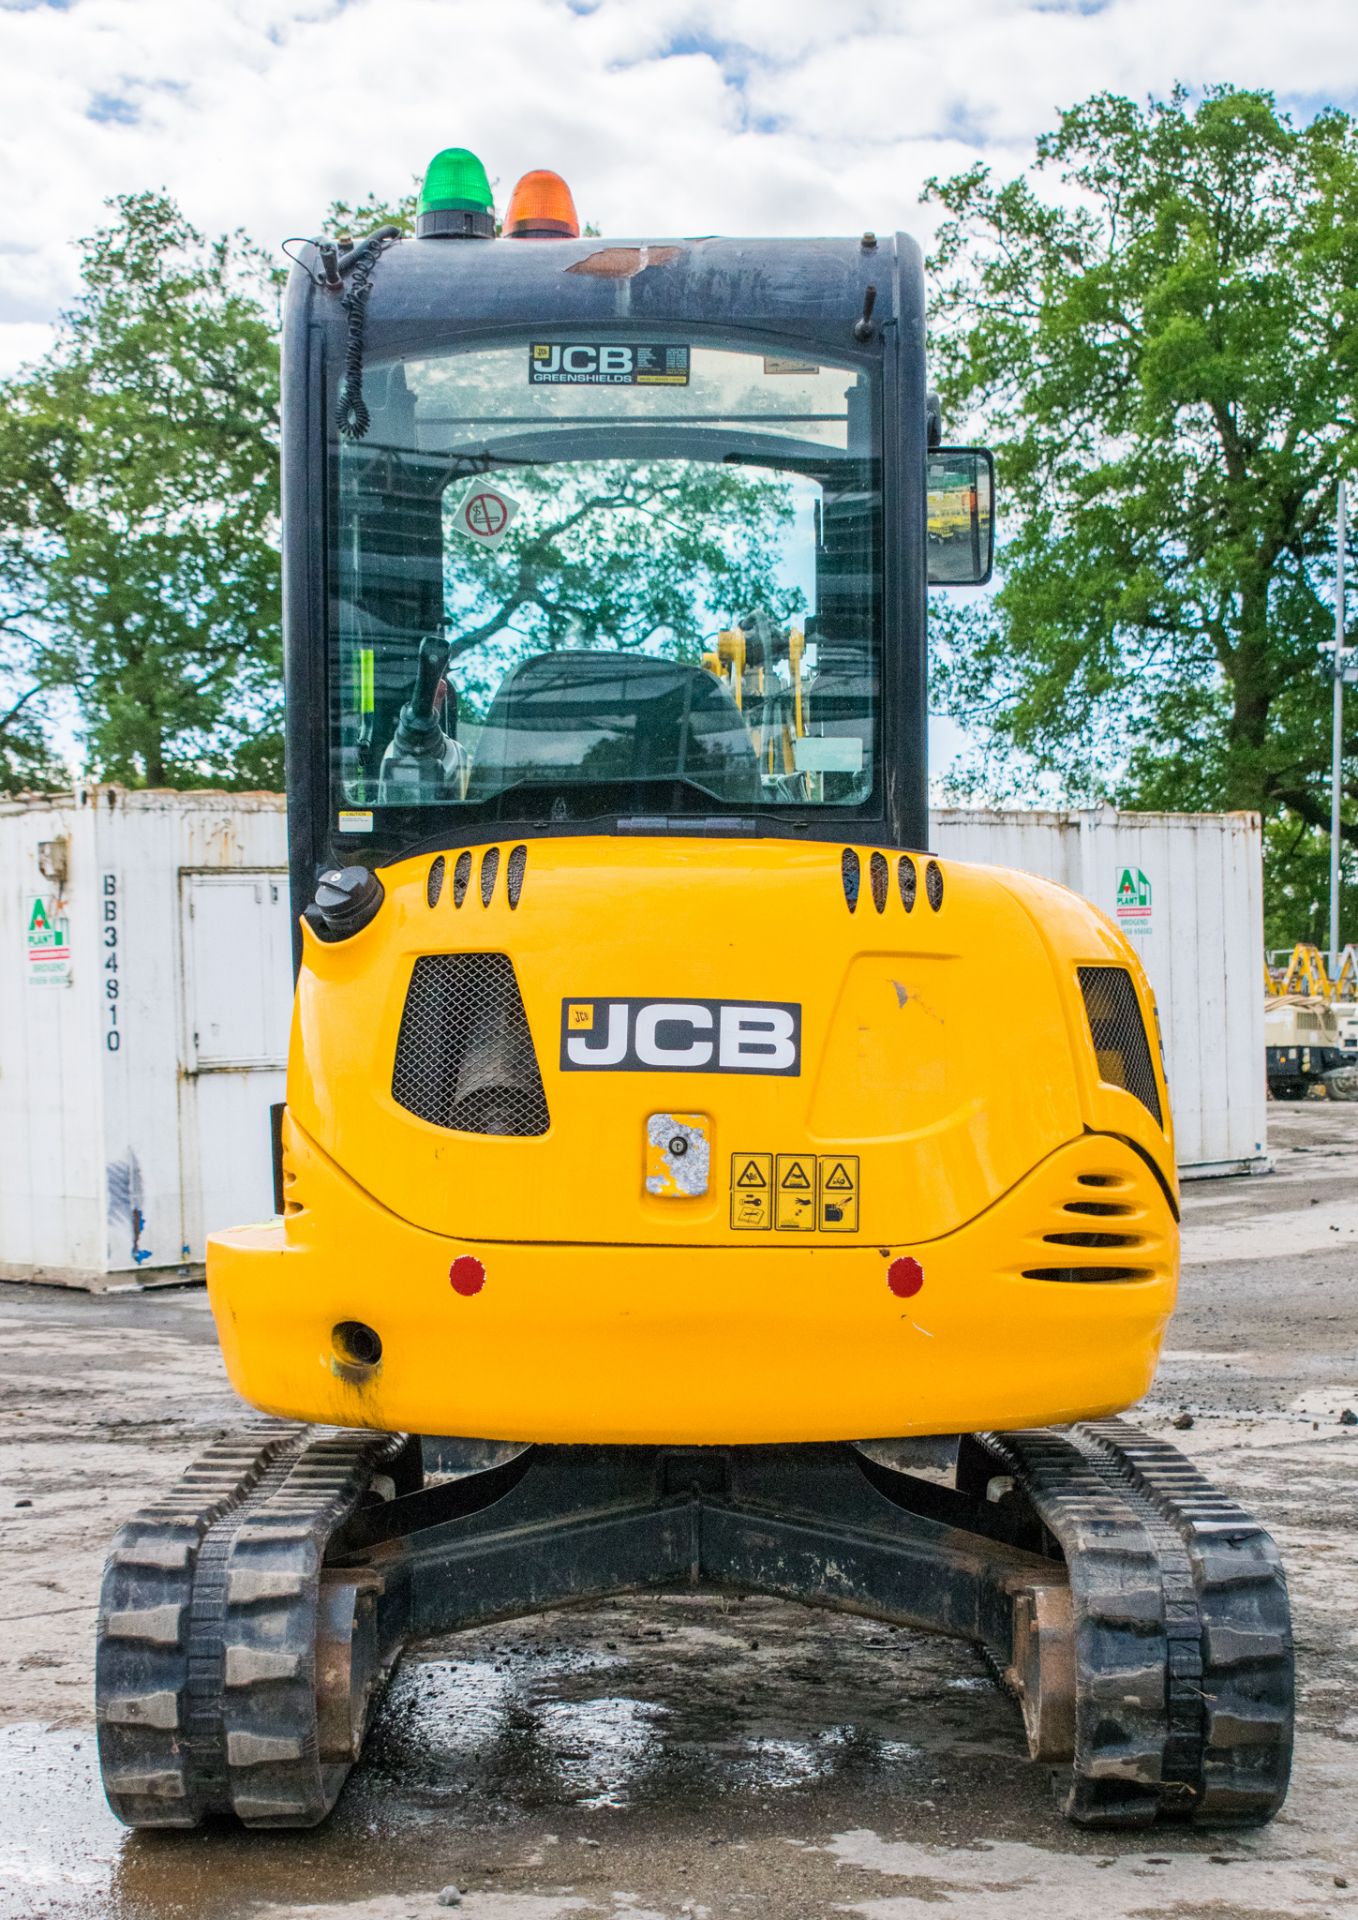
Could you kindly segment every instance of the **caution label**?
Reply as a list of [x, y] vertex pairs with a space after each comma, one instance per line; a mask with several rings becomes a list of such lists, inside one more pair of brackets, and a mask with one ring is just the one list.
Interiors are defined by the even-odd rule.
[[772, 1223], [773, 1157], [772, 1153], [735, 1153], [731, 1159], [731, 1225], [733, 1230], [756, 1231], [769, 1229]]
[[778, 1154], [744, 1151], [730, 1156], [730, 1218], [733, 1231], [760, 1231], [858, 1233], [860, 1225], [860, 1161], [857, 1155]]
[[794, 1232], [812, 1232], [817, 1225], [817, 1164], [815, 1156], [802, 1154], [781, 1154], [776, 1157], [776, 1175], [774, 1217], [776, 1230]]
[[822, 1230], [834, 1232], [857, 1232], [859, 1225], [859, 1160], [857, 1156], [838, 1155], [818, 1157], [819, 1226]]

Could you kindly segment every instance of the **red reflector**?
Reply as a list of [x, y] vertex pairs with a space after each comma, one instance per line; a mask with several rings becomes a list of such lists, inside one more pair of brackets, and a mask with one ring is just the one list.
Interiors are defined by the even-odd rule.
[[912, 1257], [906, 1256], [893, 1261], [888, 1269], [887, 1284], [894, 1295], [905, 1298], [911, 1297], [921, 1289], [924, 1281], [924, 1274], [920, 1263]]
[[464, 1255], [457, 1258], [450, 1267], [449, 1277], [452, 1288], [460, 1295], [467, 1297], [473, 1296], [481, 1290], [485, 1280], [485, 1269], [482, 1262], [474, 1256]]

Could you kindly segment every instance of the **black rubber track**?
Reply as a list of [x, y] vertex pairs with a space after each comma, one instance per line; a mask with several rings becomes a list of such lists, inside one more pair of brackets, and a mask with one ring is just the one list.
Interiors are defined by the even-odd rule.
[[118, 1533], [106, 1567], [99, 1615], [96, 1686], [99, 1750], [106, 1794], [113, 1811], [129, 1825], [192, 1827], [211, 1815], [233, 1813], [250, 1826], [306, 1826], [325, 1818], [349, 1767], [322, 1764], [318, 1753], [315, 1660], [320, 1571], [328, 1541], [363, 1499], [376, 1473], [393, 1471], [407, 1446], [403, 1436], [331, 1430], [264, 1421], [218, 1441], [165, 1498], [145, 1508]]
[[[365, 1651], [356, 1698], [353, 1749], [321, 1758], [316, 1669], [322, 1567], [330, 1547], [343, 1554], [345, 1522], [380, 1492], [411, 1492], [419, 1483], [418, 1450], [403, 1436], [258, 1422], [216, 1443], [167, 1496], [144, 1509], [118, 1533], [105, 1571], [96, 1662], [99, 1751], [112, 1810], [130, 1826], [194, 1826], [213, 1814], [234, 1814], [250, 1827], [303, 1827], [326, 1817], [361, 1741], [367, 1707], [397, 1651], [399, 1607]], [[964, 1442], [958, 1486], [979, 1495], [994, 1475], [1008, 1476], [1067, 1562], [1074, 1608], [1077, 1669], [1075, 1753], [1063, 1804], [1071, 1819], [1090, 1826], [1146, 1827], [1158, 1819], [1191, 1819], [1206, 1825], [1257, 1824], [1275, 1813], [1286, 1792], [1292, 1742], [1292, 1649], [1285, 1582], [1273, 1540], [1172, 1447], [1116, 1419], [1055, 1432], [990, 1433]]]
[[1287, 1791], [1292, 1746], [1293, 1656], [1287, 1593], [1277, 1548], [1265, 1530], [1207, 1482], [1177, 1450], [1118, 1419], [1065, 1431], [977, 1435], [985, 1451], [1021, 1488], [1067, 1558], [1074, 1602], [1077, 1656], [1076, 1752], [1063, 1809], [1075, 1822], [1092, 1826], [1145, 1826], [1161, 1818], [1214, 1826], [1260, 1824], [1275, 1814]]
[[1202, 1629], [1201, 1684], [1203, 1707], [1201, 1790], [1193, 1816], [1208, 1825], [1255, 1825], [1274, 1816], [1286, 1796], [1291, 1767], [1294, 1713], [1294, 1659], [1288, 1595], [1280, 1555], [1270, 1535], [1240, 1507], [1208, 1482], [1178, 1450], [1119, 1419], [1080, 1428], [1111, 1462], [1115, 1472], [1155, 1508], [1180, 1539], [1191, 1571]]
[[1136, 1510], [1065, 1433], [1041, 1431], [975, 1436], [998, 1470], [1014, 1480], [1065, 1555], [1071, 1585], [1076, 1653], [1075, 1753], [1062, 1810], [1075, 1822], [1102, 1827], [1141, 1827], [1153, 1824], [1160, 1804], [1159, 1787], [1168, 1735], [1165, 1680], [1168, 1654], [1164, 1624], [1161, 1572], [1156, 1546]]

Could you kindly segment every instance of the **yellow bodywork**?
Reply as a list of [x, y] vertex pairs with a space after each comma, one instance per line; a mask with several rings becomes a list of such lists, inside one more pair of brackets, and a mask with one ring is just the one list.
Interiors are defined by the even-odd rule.
[[[1163, 1129], [1134, 1094], [1101, 1081], [1076, 973], [1083, 964], [1127, 969], [1154, 1052], [1155, 1015], [1138, 961], [1110, 923], [1075, 895], [1027, 876], [944, 861], [941, 908], [926, 903], [922, 857], [914, 909], [905, 911], [894, 853], [880, 910], [865, 847], [856, 911], [846, 904], [839, 847], [786, 842], [583, 837], [531, 841], [518, 906], [508, 904], [504, 846], [487, 906], [481, 903], [482, 848], [460, 907], [448, 886], [428, 905], [429, 855], [382, 870], [386, 899], [373, 922], [350, 940], [325, 945], [306, 929], [289, 1065], [284, 1218], [216, 1236], [208, 1245], [208, 1285], [228, 1371], [240, 1394], [266, 1412], [321, 1422], [529, 1441], [746, 1442], [872, 1437], [1060, 1423], [1123, 1409], [1149, 1387], [1176, 1289], [1177, 1238], [1173, 1151], [1158, 1060]], [[546, 1133], [528, 1138], [456, 1133], [411, 1114], [391, 1094], [397, 1035], [415, 960], [450, 951], [511, 956], [551, 1115]], [[563, 1010], [602, 998], [799, 1004], [800, 1072], [562, 1071]], [[655, 1117], [666, 1116], [711, 1157], [705, 1193], [657, 1175]], [[775, 1182], [801, 1169], [814, 1212], [741, 1211], [735, 1187], [752, 1162]], [[381, 1361], [357, 1366], [333, 1330], [355, 1320], [379, 1334]], [[457, 1261], [480, 1274], [472, 1291], [450, 1284]], [[1102, 1281], [1028, 1277], [1077, 1270]]]

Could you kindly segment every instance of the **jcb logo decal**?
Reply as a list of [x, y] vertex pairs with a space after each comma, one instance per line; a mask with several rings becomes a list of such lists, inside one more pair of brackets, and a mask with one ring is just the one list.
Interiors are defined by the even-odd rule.
[[572, 996], [562, 1002], [561, 1070], [605, 1070], [639, 1072], [761, 1073], [790, 1076], [800, 1073], [800, 1004], [630, 999], [586, 999]]

